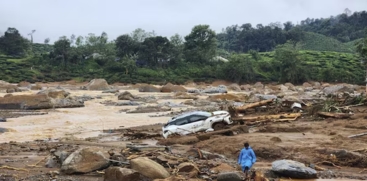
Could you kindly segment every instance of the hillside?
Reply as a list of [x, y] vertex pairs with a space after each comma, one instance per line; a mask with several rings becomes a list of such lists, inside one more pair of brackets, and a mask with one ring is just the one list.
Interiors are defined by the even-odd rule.
[[325, 51], [343, 52], [352, 53], [354, 52], [354, 46], [353, 42], [349, 43], [343, 43], [331, 37], [328, 37], [324, 35], [310, 32], [305, 32], [304, 39], [300, 44], [300, 49], [303, 50]]

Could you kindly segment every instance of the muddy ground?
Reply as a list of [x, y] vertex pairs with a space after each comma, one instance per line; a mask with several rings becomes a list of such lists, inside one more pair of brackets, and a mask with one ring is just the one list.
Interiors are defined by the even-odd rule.
[[[80, 180], [103, 181], [103, 172], [98, 171], [85, 174], [79, 174], [67, 175], [62, 173], [59, 168], [46, 168], [45, 165], [48, 157], [53, 149], [71, 152], [83, 147], [97, 147], [106, 151], [112, 150], [119, 152], [129, 144], [152, 145], [159, 145], [170, 146], [172, 152], [183, 155], [193, 148], [198, 148], [202, 150], [223, 155], [228, 158], [228, 163], [236, 171], [235, 165], [238, 154], [244, 142], [248, 141], [255, 152], [258, 159], [253, 169], [266, 171], [270, 169], [273, 161], [281, 159], [289, 159], [308, 164], [316, 164], [328, 171], [323, 173], [319, 178], [344, 178], [362, 180], [367, 179], [367, 155], [367, 135], [354, 138], [347, 138], [351, 135], [367, 132], [367, 113], [363, 113], [367, 108], [363, 106], [357, 107], [358, 111], [350, 119], [321, 119], [308, 116], [303, 116], [294, 121], [278, 123], [271, 123], [249, 126], [249, 133], [236, 132], [237, 134], [228, 136], [222, 135], [216, 135], [201, 140], [194, 136], [186, 136], [163, 139], [161, 135], [161, 127], [171, 116], [164, 116], [174, 111], [196, 108], [192, 106], [180, 107], [173, 107], [172, 111], [144, 113], [127, 113], [128, 110], [133, 110], [138, 106], [107, 106], [100, 103], [107, 100], [116, 101], [116, 94], [103, 94], [99, 91], [92, 91], [78, 90], [79, 84], [63, 83], [63, 87], [67, 88], [72, 95], [86, 95], [93, 96], [98, 98], [85, 102], [85, 107], [79, 108], [68, 108], [49, 110], [41, 110], [36, 112], [46, 112], [47, 114], [39, 115], [15, 116], [8, 118], [6, 122], [1, 122], [0, 127], [7, 128], [10, 132], [0, 133], [0, 180]], [[173, 93], [142, 93], [127, 86], [119, 86], [120, 92], [127, 90], [133, 94], [143, 97], [148, 96], [153, 96], [157, 98], [157, 104], [169, 101], [178, 104], [187, 101], [187, 99], [172, 99]], [[31, 94], [37, 91], [27, 91], [13, 94]], [[60, 83], [42, 85], [50, 87], [60, 85]], [[206, 99], [207, 95], [200, 95], [199, 98]], [[144, 102], [145, 106], [153, 103]], [[6, 94], [0, 92], [0, 97]], [[254, 115], [267, 113], [253, 113]], [[336, 158], [329, 155], [336, 154]], [[331, 162], [335, 165], [327, 165]]]

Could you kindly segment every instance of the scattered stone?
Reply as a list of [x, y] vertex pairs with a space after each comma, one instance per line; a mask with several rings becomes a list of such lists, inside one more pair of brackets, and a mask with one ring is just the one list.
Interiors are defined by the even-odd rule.
[[94, 148], [83, 148], [74, 152], [66, 158], [61, 167], [61, 171], [62, 171], [67, 174], [80, 173], [86, 173], [105, 168], [109, 165], [108, 156], [109, 155], [105, 153], [101, 150]]
[[58, 99], [63, 99], [69, 96], [70, 94], [70, 93], [64, 90], [61, 90], [52, 88], [48, 88], [44, 90], [42, 90], [36, 94], [39, 94], [37, 95], [44, 94], [51, 98]]
[[141, 174], [149, 178], [154, 179], [161, 179], [168, 178], [170, 175], [165, 168], [156, 162], [146, 157], [140, 157], [130, 160], [130, 162], [131, 168], [137, 171]]
[[118, 167], [109, 167], [109, 168], [105, 170], [104, 179], [104, 181], [138, 181], [140, 180], [140, 176], [139, 172], [136, 171], [131, 169]]
[[7, 91], [9, 89], [10, 92], [11, 90], [15, 92], [17, 89], [18, 91], [18, 87], [9, 83], [9, 82], [4, 81], [0, 80], [0, 90], [4, 90]]
[[110, 87], [105, 79], [94, 79], [90, 81], [87, 85], [82, 87], [83, 90], [109, 90], [110, 88]]
[[252, 86], [249, 84], [244, 84], [246, 85], [242, 85], [240, 86], [241, 90], [246, 91], [251, 91], [252, 90]]
[[260, 100], [264, 100], [275, 99], [278, 97], [275, 95], [267, 95], [259, 94], [255, 94], [256, 97], [260, 98]]
[[177, 99], [194, 99], [194, 100], [199, 98], [194, 95], [188, 94], [185, 92], [178, 92], [174, 94], [174, 98]]
[[6, 128], [1, 128], [0, 126], [0, 133], [8, 132], [10, 131]]
[[20, 92], [25, 92], [30, 91], [30, 89], [26, 87], [20, 87], [18, 88]]
[[286, 86], [289, 90], [296, 91], [296, 87], [291, 83], [287, 82], [289, 83], [285, 83], [284, 86]]
[[262, 89], [266, 87], [261, 83], [261, 82], [257, 82], [252, 86], [257, 89]]
[[26, 81], [23, 81], [17, 84], [19, 85], [16, 86], [21, 87], [25, 87], [30, 89], [32, 85], [30, 85], [32, 84]]
[[350, 93], [354, 93], [354, 89], [345, 85], [340, 85], [342, 84], [338, 85], [337, 85], [326, 87], [323, 89], [323, 93], [327, 95], [334, 95], [338, 93], [343, 93], [345, 92]]
[[74, 97], [68, 97], [64, 99], [55, 99], [51, 100], [51, 104], [52, 108], [69, 108], [84, 107], [84, 101], [76, 98]]
[[101, 92], [103, 93], [117, 93], [120, 91], [116, 89], [110, 89], [112, 90], [107, 90]]
[[312, 87], [312, 85], [310, 83], [306, 82], [304, 82], [302, 86], [305, 88]]
[[272, 163], [272, 171], [280, 175], [281, 176], [299, 179], [310, 179], [317, 178], [317, 173], [314, 169], [307, 167], [302, 163], [291, 160], [277, 160]]
[[65, 151], [55, 151], [53, 154], [58, 160], [59, 163], [62, 164], [70, 154], [71, 153], [69, 153]]
[[161, 88], [161, 92], [167, 92], [165, 93], [174, 92], [187, 92], [187, 90], [183, 87], [178, 85], [174, 85], [170, 83], [167, 84]]
[[279, 89], [283, 92], [285, 92], [289, 90], [289, 88], [288, 87], [284, 85], [280, 85]]
[[42, 88], [42, 86], [40, 84], [36, 84], [31, 86], [31, 90], [41, 90]]
[[202, 91], [199, 92], [201, 92], [209, 94], [220, 93], [227, 93], [228, 91], [227, 92], [227, 87], [223, 85], [219, 85], [218, 87], [210, 87]]
[[59, 166], [57, 162], [57, 160], [56, 162], [53, 156], [49, 156], [47, 159], [45, 166], [47, 168], [55, 168]]

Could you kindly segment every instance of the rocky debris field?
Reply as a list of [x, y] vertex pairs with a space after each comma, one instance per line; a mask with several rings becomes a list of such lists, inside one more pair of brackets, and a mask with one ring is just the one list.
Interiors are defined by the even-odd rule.
[[[79, 138], [70, 133], [60, 137], [47, 137], [37, 136], [41, 139], [19, 142], [15, 139], [0, 144], [0, 180], [102, 180], [106, 181], [119, 180], [160, 180], [164, 181], [193, 180], [243, 180], [244, 176], [236, 163], [238, 154], [244, 142], [248, 140], [258, 159], [251, 172], [251, 180], [278, 180], [282, 178], [305, 179], [345, 179], [366, 180], [367, 164], [367, 113], [366, 98], [363, 87], [344, 84], [331, 85], [312, 82], [297, 86], [288, 83], [280, 85], [265, 85], [259, 82], [253, 85], [226, 84], [225, 82], [215, 83], [209, 86], [202, 84], [191, 84], [183, 86], [169, 84], [162, 86], [143, 84], [120, 86], [110, 86], [102, 79], [96, 79], [82, 85], [69, 83], [33, 84], [23, 82], [16, 85], [0, 81], [0, 89], [4, 91], [0, 99], [0, 135], [9, 132], [22, 134], [17, 127], [5, 127], [1, 125], [9, 121], [16, 121], [20, 116], [31, 119], [37, 117], [46, 117], [61, 108], [69, 109], [83, 107], [84, 114], [88, 114], [88, 108], [92, 105], [105, 107], [107, 113], [110, 107], [118, 111], [109, 113], [120, 115], [122, 120], [127, 119], [133, 122], [128, 116], [146, 120], [163, 118], [160, 124], [152, 124], [148, 121], [136, 127], [126, 126], [127, 123], [115, 122], [111, 127], [100, 127], [98, 136]], [[166, 139], [162, 138], [162, 127], [169, 117], [193, 110], [203, 110], [207, 111], [228, 110], [235, 124], [226, 126], [221, 130], [191, 134], [185, 136], [175, 135]], [[99, 123], [91, 122], [80, 127]], [[77, 93], [78, 89], [82, 89], [83, 94]], [[84, 91], [98, 91], [89, 93]]]

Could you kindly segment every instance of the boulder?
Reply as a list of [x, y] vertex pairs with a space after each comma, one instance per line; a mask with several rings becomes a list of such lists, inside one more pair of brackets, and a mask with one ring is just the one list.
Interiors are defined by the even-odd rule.
[[66, 97], [68, 98], [60, 99], [51, 99], [51, 104], [52, 108], [69, 108], [84, 107], [84, 101], [81, 99], [80, 99], [73, 97]]
[[18, 83], [18, 87], [24, 87], [31, 88], [32, 85], [30, 85], [32, 84], [26, 81], [21, 81], [23, 82]]
[[110, 88], [110, 87], [105, 79], [94, 79], [90, 81], [84, 88], [84, 89], [89, 90], [109, 90]]
[[114, 93], [112, 94], [117, 93], [120, 91], [116, 89], [110, 89], [112, 90], [106, 90], [101, 92], [104, 93]]
[[252, 86], [249, 84], [244, 84], [246, 85], [242, 85], [240, 86], [241, 90], [247, 91], [251, 91], [252, 90]]
[[240, 92], [241, 91], [241, 87], [237, 84], [232, 84], [228, 86], [228, 89], [234, 91]]
[[352, 87], [341, 84], [337, 85], [335, 85], [327, 87], [326, 86], [323, 90], [323, 93], [327, 95], [334, 95], [340, 93], [348, 92], [349, 93], [353, 93], [354, 91], [354, 89]]
[[313, 82], [312, 84], [315, 89], [319, 89], [322, 88], [321, 83], [319, 82]]
[[109, 155], [101, 150], [96, 148], [82, 148], [78, 150], [69, 155], [62, 164], [61, 169], [64, 173], [68, 174], [79, 173], [86, 173], [105, 168], [109, 166]]
[[130, 162], [131, 168], [137, 171], [141, 174], [149, 178], [154, 179], [161, 179], [168, 178], [170, 175], [165, 168], [156, 162], [146, 157], [140, 157], [130, 160]]
[[218, 174], [217, 179], [217, 181], [243, 181], [244, 179], [245, 178], [243, 173], [241, 172], [235, 171], [237, 172], [226, 172]]
[[291, 160], [277, 160], [272, 163], [272, 171], [281, 176], [293, 178], [298, 179], [310, 179], [317, 178], [317, 173], [314, 169], [307, 167], [302, 163]]
[[40, 94], [38, 95], [15, 95], [7, 97], [0, 98], [0, 109], [47, 109], [52, 108], [51, 99], [45, 94]]
[[118, 100], [130, 100], [131, 101], [135, 99], [136, 97], [131, 94], [130, 92], [126, 91], [118, 95]]
[[16, 92], [17, 89], [18, 91], [18, 87], [9, 83], [9, 82], [4, 81], [0, 80], [0, 90], [2, 90], [7, 91], [7, 90], [11, 91], [11, 90], [15, 92]]
[[152, 85], [143, 85], [139, 87], [139, 92], [160, 92], [160, 89]]
[[277, 99], [276, 98], [278, 97], [275, 95], [269, 95], [259, 94], [255, 94], [255, 97], [257, 97], [261, 100]]
[[0, 122], [6, 122], [7, 121], [6, 118], [4, 118], [0, 117]]
[[169, 83], [165, 85], [161, 88], [161, 92], [167, 92], [165, 93], [174, 92], [187, 92], [187, 90], [183, 87], [178, 85], [174, 85], [170, 83]]
[[296, 89], [296, 88], [293, 84], [288, 82], [289, 83], [285, 83], [284, 86], [285, 86], [290, 90], [295, 91]]
[[220, 85], [217, 87], [210, 87], [202, 91], [201, 92], [209, 94], [220, 93], [227, 93], [228, 91], [227, 92], [227, 87], [224, 85]]
[[25, 92], [30, 91], [30, 88], [26, 87], [20, 87], [18, 88], [20, 92]]
[[31, 89], [32, 90], [42, 90], [42, 86], [40, 84], [36, 84], [33, 86], [32, 84]]
[[310, 83], [306, 82], [304, 82], [302, 86], [305, 88], [312, 87], [312, 85]]
[[280, 85], [279, 88], [282, 92], [285, 92], [289, 90], [289, 88], [288, 87], [284, 85]]
[[109, 167], [109, 168], [105, 170], [104, 179], [104, 181], [139, 181], [140, 179], [140, 174], [136, 171], [131, 169], [118, 167]]
[[197, 176], [200, 171], [200, 169], [193, 163], [189, 162], [185, 162], [180, 164], [177, 166], [177, 172], [180, 173], [188, 173], [190, 178], [194, 178], [197, 177]]
[[260, 82], [256, 82], [253, 86], [254, 88], [259, 89], [263, 89], [265, 86]]
[[69, 96], [70, 94], [70, 93], [64, 90], [62, 90], [51, 88], [47, 88], [47, 89], [39, 91], [37, 94], [40, 95], [40, 94], [44, 94], [51, 98], [58, 99], [63, 99]]
[[0, 133], [8, 132], [10, 131], [6, 128], [1, 128], [0, 126]]

